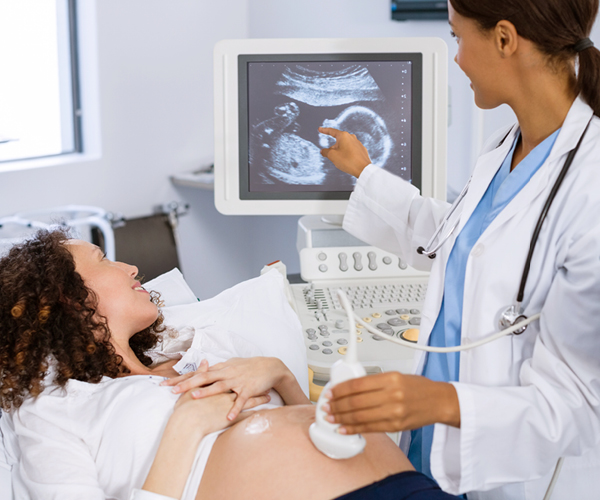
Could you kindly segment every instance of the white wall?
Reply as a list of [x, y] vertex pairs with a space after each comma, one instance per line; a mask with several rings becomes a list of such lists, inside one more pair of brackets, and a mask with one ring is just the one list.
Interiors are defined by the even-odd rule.
[[176, 193], [166, 178], [171, 173], [197, 167], [212, 160], [212, 44], [222, 37], [244, 36], [247, 32], [247, 13], [245, 0], [222, 0], [218, 2], [187, 0], [164, 1], [160, 0], [101, 0], [97, 3], [97, 23], [102, 142], [102, 158], [98, 161], [72, 164], [65, 166], [3, 173], [0, 178], [0, 214], [26, 209], [50, 206], [67, 202], [94, 204], [132, 216], [146, 214], [154, 203], [175, 198]]
[[[132, 217], [149, 214], [153, 205], [174, 200], [190, 202], [191, 212], [180, 220], [180, 254], [183, 271], [196, 293], [203, 299], [240, 280], [256, 276], [263, 264], [280, 258], [287, 264], [290, 272], [300, 271], [295, 243], [297, 217], [224, 217], [214, 210], [211, 192], [173, 187], [167, 177], [173, 173], [195, 169], [212, 161], [212, 45], [222, 38], [269, 37], [439, 36], [447, 41], [452, 52], [454, 47], [445, 21], [401, 23], [390, 21], [390, 0], [219, 0], [98, 0], [97, 5], [98, 54], [102, 155], [98, 161], [0, 173], [0, 216], [19, 211], [74, 203], [94, 205]], [[464, 77], [454, 65], [450, 65], [453, 110], [449, 144], [451, 192], [460, 189], [468, 172], [472, 115], [471, 92]]]
[[[390, 0], [97, 0], [97, 19], [102, 155], [97, 161], [0, 173], [0, 216], [20, 211], [73, 203], [95, 205], [132, 217], [149, 214], [153, 205], [176, 200], [190, 202], [190, 214], [182, 218], [180, 253], [184, 274], [201, 299], [210, 296], [240, 280], [256, 276], [263, 264], [282, 258], [292, 272], [298, 272], [298, 257], [295, 249], [296, 217], [226, 217], [215, 212], [211, 192], [171, 186], [168, 177], [173, 173], [195, 169], [212, 161], [212, 45], [222, 38], [270, 37], [438, 36], [446, 39], [453, 59], [455, 48], [446, 22], [398, 22], [390, 21]], [[483, 137], [509, 118], [501, 110], [480, 118], [474, 107], [468, 81], [452, 61], [449, 68], [452, 108], [449, 136], [449, 198], [462, 187], [470, 170], [478, 145], [473, 146], [472, 138]]]

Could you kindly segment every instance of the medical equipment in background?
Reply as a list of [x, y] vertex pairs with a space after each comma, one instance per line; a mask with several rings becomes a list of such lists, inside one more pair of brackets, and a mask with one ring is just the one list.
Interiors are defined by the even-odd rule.
[[[33, 234], [36, 230], [56, 226], [62, 226], [74, 228], [82, 239], [91, 241], [91, 231], [94, 227], [103, 234], [104, 250], [110, 260], [115, 260], [115, 244], [114, 235], [111, 223], [112, 214], [99, 207], [90, 206], [68, 205], [59, 207], [17, 213], [12, 216], [0, 219], [0, 242], [5, 249]], [[2, 233], [2, 229], [11, 232], [5, 236]]]
[[[115, 217], [113, 221], [116, 260], [127, 263], [131, 262], [135, 263], [146, 281], [154, 278], [176, 267], [180, 269], [178, 228], [181, 217], [188, 213], [189, 208], [188, 204], [175, 201], [154, 206], [151, 215], [128, 218], [121, 216]], [[92, 242], [102, 246], [102, 235], [94, 230]]]
[[[375, 164], [411, 182], [427, 197], [446, 199], [446, 148], [448, 105], [446, 43], [438, 38], [373, 38], [365, 39], [310, 39], [224, 40], [214, 46], [215, 154], [215, 206], [221, 213], [236, 215], [310, 215], [299, 220], [298, 244], [301, 274], [307, 285], [291, 285], [304, 333], [309, 362], [317, 383], [327, 382], [331, 365], [346, 354], [347, 333], [364, 332], [363, 325], [349, 324], [332, 289], [343, 287], [362, 318], [367, 318], [383, 331], [416, 340], [428, 275], [410, 268], [396, 256], [370, 246], [344, 232], [340, 225], [324, 223], [319, 215], [324, 213], [329, 220], [344, 214], [356, 180], [338, 170], [320, 154], [320, 148], [331, 146], [331, 138], [317, 132], [320, 126], [337, 127], [356, 134], [369, 148]], [[382, 341], [383, 337], [366, 333], [358, 336], [359, 357], [368, 374], [392, 370], [411, 372], [414, 351]]]
[[221, 213], [229, 215], [344, 215], [355, 182], [352, 177], [339, 171], [320, 154], [320, 149], [331, 145], [333, 139], [317, 132], [320, 126], [339, 128], [355, 134], [369, 149], [373, 163], [407, 180], [420, 189], [423, 196], [446, 199], [446, 143], [448, 118], [447, 49], [445, 42], [438, 38], [394, 38], [332, 39], [261, 39], [224, 40], [216, 44], [214, 51], [215, 179], [215, 206]]
[[[357, 339], [359, 358], [367, 373], [390, 371], [412, 373], [414, 349], [432, 352], [456, 352], [475, 348], [507, 335], [524, 331], [527, 325], [539, 318], [537, 314], [503, 327], [501, 331], [470, 344], [443, 348], [417, 345], [422, 305], [426, 291], [428, 274], [411, 268], [397, 256], [365, 244], [344, 231], [341, 227], [325, 222], [319, 216], [305, 216], [299, 220], [297, 244], [300, 256], [301, 277], [309, 283], [291, 285], [296, 310], [302, 323], [309, 366], [314, 373], [316, 384], [329, 381], [332, 364], [347, 357], [349, 334]], [[337, 295], [339, 289], [349, 295], [354, 307], [353, 320], [349, 320]], [[393, 346], [383, 340], [392, 341]]]
[[[322, 386], [329, 380], [331, 367], [336, 361], [346, 359], [349, 334], [355, 335], [357, 342], [358, 358], [368, 374], [392, 371], [411, 373], [413, 368], [414, 350], [384, 341], [383, 333], [409, 341], [416, 341], [418, 337], [422, 305], [427, 287], [428, 273], [413, 269], [395, 255], [368, 245], [344, 231], [341, 226], [325, 222], [319, 216], [304, 216], [298, 222], [297, 247], [299, 251], [301, 278], [308, 283], [291, 285], [296, 308], [302, 325], [309, 366], [314, 373], [314, 382]], [[378, 334], [370, 334], [362, 324], [355, 321], [349, 322], [336, 293], [337, 288], [345, 292], [358, 315], [364, 323], [374, 325]]]
[[29, 236], [30, 236], [38, 229], [24, 221], [13, 216], [9, 216], [0, 218], [0, 257], [4, 256], [14, 244], [16, 244], [22, 241]]
[[444, 200], [446, 195], [446, 144], [448, 115], [447, 46], [440, 38], [374, 38], [366, 39], [311, 39], [223, 40], [214, 49], [215, 156], [215, 206], [221, 213], [236, 215], [308, 215], [299, 220], [298, 244], [301, 274], [307, 285], [291, 285], [295, 303], [303, 327], [310, 366], [317, 384], [327, 382], [331, 365], [345, 355], [348, 332], [357, 333], [359, 357], [368, 374], [394, 370], [406, 373], [412, 371], [413, 350], [385, 342], [381, 336], [366, 333], [362, 325], [349, 324], [332, 289], [343, 287], [359, 315], [389, 333], [416, 340], [428, 275], [408, 267], [399, 257], [372, 247], [344, 232], [340, 225], [327, 224], [317, 215], [326, 214], [329, 221], [344, 214], [356, 180], [341, 172], [320, 155], [320, 149], [331, 144], [331, 138], [318, 133], [318, 126], [332, 126], [350, 131], [368, 144], [375, 164], [407, 180], [420, 189], [423, 196]]

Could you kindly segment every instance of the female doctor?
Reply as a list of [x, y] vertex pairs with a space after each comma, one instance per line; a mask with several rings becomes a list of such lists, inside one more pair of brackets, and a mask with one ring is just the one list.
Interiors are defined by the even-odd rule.
[[[459, 354], [417, 354], [416, 375], [385, 373], [341, 383], [332, 390], [329, 420], [343, 424], [342, 432], [405, 431], [400, 443], [417, 469], [433, 476], [444, 490], [456, 494], [467, 493], [469, 499], [543, 499], [560, 457], [565, 457], [552, 499], [598, 498], [600, 487], [600, 140], [600, 54], [588, 37], [598, 9], [598, 0], [449, 0], [449, 20], [459, 48], [455, 60], [470, 79], [477, 106], [488, 110], [506, 102], [515, 112], [519, 123], [495, 135], [482, 151], [466, 190], [452, 211], [447, 203], [421, 197], [414, 186], [371, 164], [367, 151], [353, 135], [332, 129], [319, 129], [337, 139], [334, 146], [321, 152], [340, 169], [359, 178], [344, 219], [344, 229], [368, 243], [402, 256], [414, 267], [432, 270], [422, 316], [420, 343], [438, 346], [468, 344], [498, 331], [501, 314], [516, 300], [532, 237], [543, 208], [571, 151], [576, 154], [550, 207], [534, 247], [521, 304], [524, 316], [542, 315], [523, 332]], [[426, 254], [439, 246], [433, 259]]]

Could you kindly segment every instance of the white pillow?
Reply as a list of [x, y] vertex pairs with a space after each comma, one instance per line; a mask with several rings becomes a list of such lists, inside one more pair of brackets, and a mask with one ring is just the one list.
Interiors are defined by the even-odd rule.
[[166, 306], [174, 306], [196, 302], [197, 298], [186, 282], [181, 272], [176, 267], [170, 271], [159, 276], [143, 284], [144, 288], [149, 291], [153, 290], [159, 292], [162, 300]]
[[162, 310], [165, 317], [165, 324], [180, 331], [193, 327], [197, 332], [203, 328], [212, 330], [219, 329], [229, 332], [258, 347], [262, 355], [276, 357], [282, 360], [295, 376], [304, 392], [308, 395], [308, 369], [306, 351], [300, 321], [288, 302], [285, 292], [284, 277], [274, 269], [258, 277], [242, 282], [210, 299], [197, 301], [178, 270], [173, 270], [143, 285], [146, 289], [159, 291], [166, 305]]

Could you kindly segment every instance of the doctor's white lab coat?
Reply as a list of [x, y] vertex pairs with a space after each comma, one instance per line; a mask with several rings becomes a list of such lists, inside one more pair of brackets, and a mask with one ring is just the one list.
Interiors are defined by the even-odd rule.
[[[432, 473], [443, 489], [453, 494], [468, 492], [468, 499], [542, 499], [559, 457], [566, 457], [552, 499], [600, 499], [600, 118], [594, 117], [578, 152], [548, 214], [534, 252], [524, 298], [525, 314], [529, 316], [541, 311], [541, 317], [520, 336], [512, 335], [461, 354], [459, 382], [454, 384], [458, 394], [461, 413], [461, 429], [436, 423], [431, 456]], [[423, 309], [419, 343], [426, 344], [441, 306], [446, 263], [457, 235], [469, 218], [510, 149], [519, 129], [515, 124], [503, 144], [497, 146], [508, 130], [500, 131], [484, 149], [473, 172], [470, 187], [459, 208], [460, 224], [433, 260], [415, 253], [418, 246], [425, 246], [450, 206], [446, 203], [421, 197], [414, 186], [372, 165], [361, 174], [351, 198], [344, 221], [345, 230], [375, 246], [400, 255], [417, 269], [431, 269], [428, 292]], [[580, 99], [575, 100], [546, 162], [488, 227], [471, 250], [466, 269], [461, 341], [464, 345], [498, 331], [499, 315], [515, 301], [533, 230], [546, 199], [569, 151], [575, 147], [594, 112]], [[426, 356], [417, 350], [415, 372], [421, 372]], [[410, 433], [404, 433], [403, 444]]]

